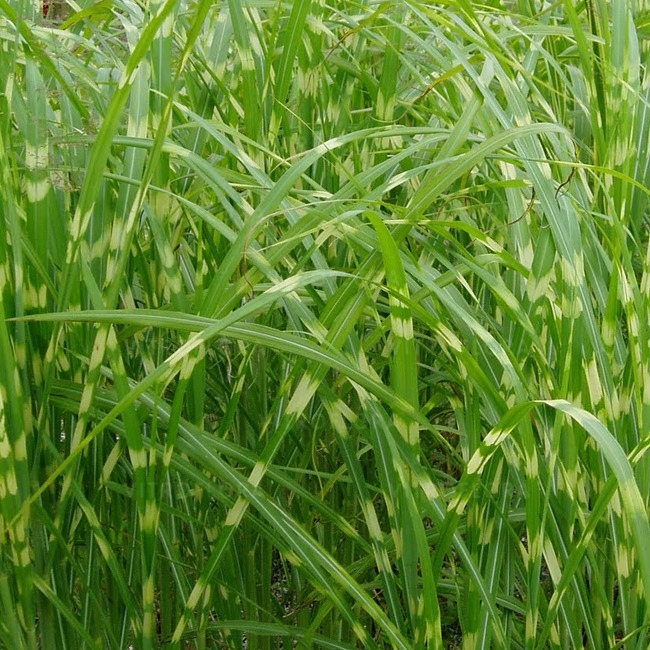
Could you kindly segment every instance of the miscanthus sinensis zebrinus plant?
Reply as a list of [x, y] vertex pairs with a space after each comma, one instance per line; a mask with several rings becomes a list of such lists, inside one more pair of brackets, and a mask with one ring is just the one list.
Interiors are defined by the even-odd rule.
[[650, 529], [648, 525], [650, 402], [648, 188], [650, 7], [642, 0], [485, 3], [153, 0], [50, 3], [0, 0], [0, 645], [9, 649], [147, 648], [647, 648], [649, 642]]

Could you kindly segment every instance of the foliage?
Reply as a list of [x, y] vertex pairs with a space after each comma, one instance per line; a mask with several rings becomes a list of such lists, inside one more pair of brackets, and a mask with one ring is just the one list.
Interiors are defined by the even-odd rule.
[[649, 643], [650, 529], [648, 524], [650, 399], [648, 204], [650, 103], [648, 6], [640, 1], [433, 3], [409, 0], [383, 2], [234, 0], [111, 0], [38, 6], [20, 0], [0, 0], [0, 644], [7, 648], [454, 648], [647, 648]]

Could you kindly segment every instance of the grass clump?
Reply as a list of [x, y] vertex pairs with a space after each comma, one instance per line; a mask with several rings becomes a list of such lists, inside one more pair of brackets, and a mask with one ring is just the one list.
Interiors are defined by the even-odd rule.
[[650, 464], [646, 455], [650, 405], [647, 203], [649, 178], [647, 14], [633, 3], [429, 2], [237, 2], [102, 0], [99, 4], [51, 3], [45, 18], [41, 6], [0, 0], [0, 618], [0, 645], [9, 648], [454, 648], [647, 648], [648, 642]]

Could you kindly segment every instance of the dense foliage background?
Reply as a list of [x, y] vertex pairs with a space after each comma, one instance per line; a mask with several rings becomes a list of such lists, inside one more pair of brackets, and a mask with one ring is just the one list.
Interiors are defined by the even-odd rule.
[[649, 646], [650, 370], [648, 208], [650, 102], [650, 6], [642, 0], [440, 2], [315, 0], [101, 0], [97, 2], [0, 0], [0, 646], [19, 649], [138, 648], [641, 648]]

